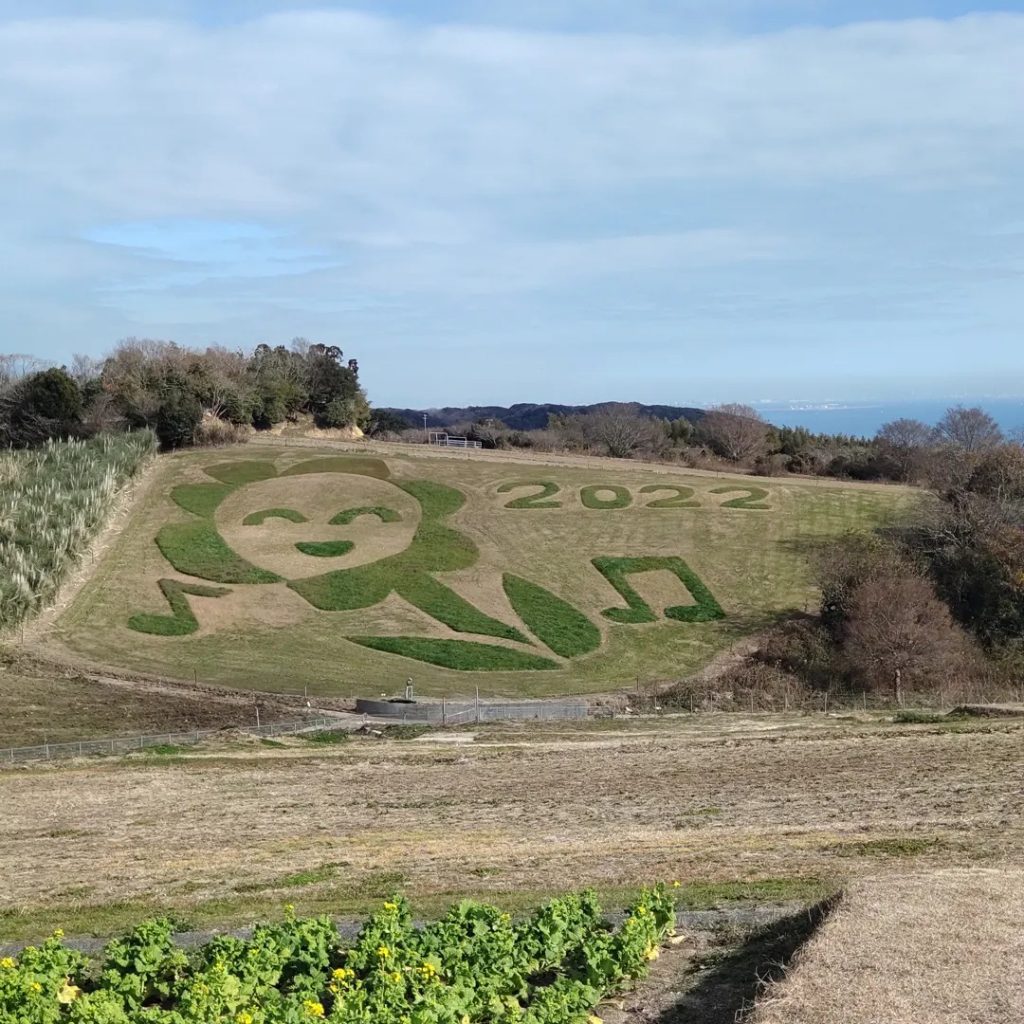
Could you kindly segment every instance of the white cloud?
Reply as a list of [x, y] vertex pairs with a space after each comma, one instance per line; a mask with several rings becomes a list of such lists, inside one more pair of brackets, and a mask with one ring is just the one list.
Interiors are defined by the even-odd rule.
[[[956, 231], [928, 222], [955, 213], [980, 231], [991, 231], [998, 214], [972, 209], [973, 194], [1007, 195], [1024, 170], [1023, 15], [978, 15], [952, 20], [889, 22], [732, 37], [551, 32], [423, 25], [343, 12], [290, 12], [212, 27], [180, 20], [45, 19], [0, 23], [0, 210], [6, 226], [0, 259], [18, 266], [0, 289], [16, 323], [44, 338], [49, 316], [26, 299], [53, 290], [53, 322], [68, 330], [72, 304], [89, 306], [79, 347], [98, 324], [163, 334], [180, 322], [237, 336], [260, 321], [268, 301], [295, 318], [307, 310], [315, 330], [339, 309], [417, 310], [421, 321], [443, 313], [427, 297], [543, 295], [519, 311], [524, 323], [542, 319], [560, 288], [570, 298], [563, 314], [579, 307], [579, 290], [592, 283], [594, 304], [679, 318], [670, 289], [708, 310], [764, 309], [772, 289], [791, 292], [783, 307], [818, 307], [832, 294], [855, 306], [858, 289], [883, 287], [863, 266], [924, 255], [881, 214], [893, 190], [915, 197], [924, 244], [954, 247]], [[174, 220], [259, 223], [296, 253], [322, 254], [325, 260], [270, 286], [263, 280], [274, 254], [266, 253], [258, 275], [239, 258], [213, 274], [174, 275], [158, 253], [81, 243], [115, 225]], [[816, 274], [816, 258], [834, 277], [851, 276], [847, 291], [826, 280], [804, 296], [798, 278], [764, 276], [772, 264]], [[115, 317], [97, 317], [128, 287], [135, 293]], [[593, 214], [583, 228], [567, 214], [586, 199]], [[836, 197], [827, 227], [815, 219], [826, 195]], [[362, 320], [361, 329], [388, 337], [392, 324]], [[851, 264], [834, 250], [839, 236], [857, 251]], [[732, 266], [744, 278], [709, 277]], [[878, 238], [861, 247], [857, 229]]]

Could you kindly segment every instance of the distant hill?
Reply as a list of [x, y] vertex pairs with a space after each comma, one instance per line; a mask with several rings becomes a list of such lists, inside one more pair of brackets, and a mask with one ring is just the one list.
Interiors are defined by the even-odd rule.
[[491, 406], [447, 407], [436, 409], [404, 409], [392, 408], [388, 410], [406, 420], [413, 427], [423, 427], [423, 415], [427, 415], [427, 427], [442, 428], [461, 423], [492, 419], [499, 420], [512, 429], [529, 430], [546, 428], [550, 414], [577, 414], [612, 410], [633, 413], [638, 415], [671, 420], [684, 418], [697, 423], [705, 413], [698, 408], [632, 403], [606, 402], [579, 406], [555, 404], [518, 403], [509, 407]]

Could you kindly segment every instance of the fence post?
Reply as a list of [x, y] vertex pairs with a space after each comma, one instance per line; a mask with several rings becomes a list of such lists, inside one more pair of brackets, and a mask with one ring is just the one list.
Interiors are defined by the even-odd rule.
[[480, 724], [480, 701], [479, 686], [476, 686], [475, 713], [475, 718], [476, 724]]
[[446, 702], [445, 697], [442, 697], [442, 725], [446, 725]]

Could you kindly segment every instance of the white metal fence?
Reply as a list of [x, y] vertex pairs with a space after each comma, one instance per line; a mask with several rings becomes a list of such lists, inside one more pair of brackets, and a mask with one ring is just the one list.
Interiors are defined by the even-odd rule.
[[[161, 746], [177, 746], [197, 743], [203, 739], [224, 734], [226, 728], [194, 730], [44, 744], [22, 747], [0, 748], [0, 764], [74, 757], [90, 755], [126, 753]], [[321, 717], [251, 726], [227, 727], [239, 732], [260, 737], [271, 737], [337, 725], [336, 719]]]

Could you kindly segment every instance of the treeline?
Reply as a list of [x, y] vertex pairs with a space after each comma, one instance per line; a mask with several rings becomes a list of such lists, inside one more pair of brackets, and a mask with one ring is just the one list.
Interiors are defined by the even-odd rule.
[[287, 347], [258, 344], [251, 353], [215, 347], [195, 351], [170, 342], [130, 339], [120, 343], [108, 357], [98, 360], [77, 356], [70, 367], [44, 368], [28, 356], [0, 355], [0, 447], [31, 448], [49, 439], [90, 437], [100, 433], [134, 429], [153, 429], [164, 449], [241, 440], [252, 430], [268, 429], [289, 419], [307, 415], [318, 428], [339, 428], [368, 425], [371, 411], [359, 381], [357, 360], [344, 360], [342, 349], [297, 338]]
[[[952, 456], [959, 452], [981, 452], [1006, 442], [998, 424], [980, 408], [952, 407], [935, 428], [908, 418], [885, 424], [873, 438], [812, 432], [802, 427], [779, 427], [768, 423], [753, 407], [728, 404], [710, 408], [697, 417], [668, 420], [642, 415], [626, 404], [584, 414], [552, 415], [544, 430], [513, 430], [494, 418], [455, 424], [448, 431], [479, 442], [486, 448], [564, 452], [677, 463], [692, 468], [728, 468], [769, 476], [797, 473], [870, 481], [887, 481], [941, 485], [947, 482], [949, 467], [961, 464]], [[412, 441], [425, 440], [424, 432], [389, 410], [375, 410], [369, 428], [374, 435]]]

